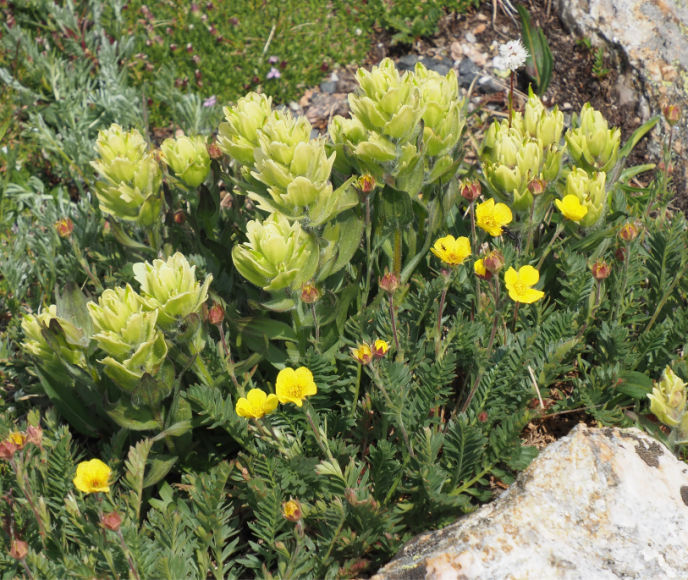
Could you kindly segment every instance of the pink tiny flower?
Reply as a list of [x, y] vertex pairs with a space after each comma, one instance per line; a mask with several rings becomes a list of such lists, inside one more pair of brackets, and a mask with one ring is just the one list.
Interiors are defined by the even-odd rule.
[[203, 107], [211, 107], [215, 105], [217, 101], [216, 97], [214, 94], [203, 101]]
[[281, 74], [278, 69], [274, 68], [276, 67], [271, 67], [270, 71], [267, 73], [266, 77], [267, 79], [280, 78]]
[[280, 59], [276, 56], [273, 55], [269, 57], [268, 62], [271, 64], [276, 64], [279, 60]]

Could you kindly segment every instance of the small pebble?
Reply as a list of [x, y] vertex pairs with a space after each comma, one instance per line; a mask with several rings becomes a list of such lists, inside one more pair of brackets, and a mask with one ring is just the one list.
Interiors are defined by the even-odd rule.
[[465, 40], [470, 43], [475, 43], [477, 39], [476, 40], [476, 36], [470, 31], [465, 34]]

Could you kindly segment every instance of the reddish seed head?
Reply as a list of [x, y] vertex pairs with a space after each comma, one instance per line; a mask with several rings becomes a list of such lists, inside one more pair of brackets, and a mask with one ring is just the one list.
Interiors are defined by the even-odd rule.
[[23, 560], [27, 556], [28, 552], [28, 546], [27, 542], [17, 539], [12, 539], [11, 546], [9, 554], [13, 559], [19, 560]]
[[623, 241], [627, 243], [633, 241], [637, 237], [639, 232], [638, 228], [635, 223], [628, 222], [622, 226], [619, 232], [619, 236]]
[[304, 303], [309, 304], [315, 303], [320, 297], [320, 293], [316, 286], [311, 283], [304, 283], [301, 289], [301, 299]]
[[223, 307], [219, 303], [215, 303], [208, 311], [208, 320], [210, 324], [216, 325], [220, 325], [224, 321], [225, 311]]
[[399, 286], [399, 280], [398, 276], [392, 272], [386, 271], [384, 275], [379, 279], [379, 285], [381, 289], [390, 294], [394, 294]]

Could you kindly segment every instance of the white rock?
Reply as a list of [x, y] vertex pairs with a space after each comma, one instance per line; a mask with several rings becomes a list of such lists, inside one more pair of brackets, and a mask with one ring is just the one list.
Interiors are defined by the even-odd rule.
[[580, 424], [571, 434], [547, 447], [506, 492], [495, 501], [442, 530], [423, 534], [410, 541], [390, 563], [379, 571], [373, 580], [414, 579], [563, 579], [597, 580], [622, 578], [676, 580], [688, 578], [688, 466], [675, 458], [663, 445], [636, 429], [589, 429]]

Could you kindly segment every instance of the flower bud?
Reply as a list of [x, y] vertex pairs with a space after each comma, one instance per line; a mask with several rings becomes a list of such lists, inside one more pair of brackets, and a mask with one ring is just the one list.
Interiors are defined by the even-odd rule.
[[636, 224], [632, 222], [628, 222], [623, 225], [619, 232], [620, 239], [627, 243], [631, 242], [637, 237], [639, 232]]
[[193, 137], [179, 136], [174, 139], [168, 138], [161, 144], [162, 159], [188, 187], [198, 187], [206, 178], [210, 169], [210, 157], [207, 149], [205, 137], [198, 135]]
[[55, 223], [55, 227], [57, 232], [60, 237], [65, 238], [69, 237], [73, 231], [74, 227], [73, 221], [69, 218], [62, 218]]
[[10, 557], [16, 560], [24, 560], [28, 553], [28, 543], [22, 540], [14, 538], [11, 542], [10, 552], [9, 553]]
[[181, 225], [185, 223], [186, 219], [186, 213], [182, 210], [176, 210], [173, 215], [173, 219], [176, 224]]
[[310, 304], [315, 303], [320, 297], [320, 293], [316, 286], [311, 283], [307, 283], [301, 286], [301, 299], [303, 303]]
[[620, 262], [621, 262], [625, 261], [626, 255], [627, 250], [623, 247], [618, 247], [615, 251], [614, 255], [616, 260]]
[[399, 286], [399, 279], [397, 275], [392, 272], [385, 271], [384, 275], [379, 279], [379, 285], [381, 289], [390, 294], [394, 294]]
[[223, 153], [218, 144], [216, 143], [211, 143], [207, 145], [207, 151], [209, 156], [211, 160], [217, 160], [222, 157]]
[[670, 126], [674, 126], [680, 120], [681, 116], [681, 112], [680, 108], [676, 105], [672, 104], [668, 104], [662, 108], [662, 112], [667, 122]]
[[596, 281], [600, 281], [605, 279], [609, 276], [611, 272], [611, 268], [609, 264], [602, 259], [598, 259], [592, 264], [591, 269], [592, 274]]
[[358, 188], [362, 193], [367, 194], [371, 192], [375, 189], [376, 185], [375, 179], [372, 175], [368, 174], [363, 175], [359, 176], [356, 182]]
[[39, 447], [41, 446], [43, 433], [41, 426], [28, 426], [26, 433], [26, 438], [27, 442], [35, 445]]
[[122, 520], [121, 516], [115, 511], [102, 515], [101, 520], [101, 525], [106, 529], [110, 531], [117, 532], [120, 528]]
[[11, 460], [18, 449], [19, 449], [17, 445], [10, 440], [5, 440], [0, 443], [0, 459]]
[[652, 412], [661, 422], [670, 427], [674, 427], [678, 426], [685, 412], [686, 402], [686, 385], [681, 379], [677, 377], [668, 365], [665, 369], [659, 382], [655, 383], [652, 393], [648, 395], [650, 402], [650, 408]]
[[465, 181], [461, 184], [460, 191], [461, 196], [465, 199], [470, 203], [476, 200], [480, 197], [481, 193], [481, 185], [479, 181], [475, 180], [476, 181]]
[[225, 311], [223, 307], [218, 303], [214, 303], [212, 307], [208, 310], [208, 322], [213, 325], [220, 325], [224, 321]]
[[484, 266], [487, 271], [493, 274], [497, 274], [503, 267], [505, 263], [504, 257], [500, 250], [495, 249], [485, 256], [483, 260]]
[[484, 259], [480, 258], [474, 262], [474, 273], [480, 278], [486, 280], [491, 280], [493, 273], [487, 270], [484, 263]]
[[544, 180], [535, 178], [537, 179], [532, 180], [528, 185], [528, 189], [533, 196], [541, 195], [545, 191], [547, 184]]

